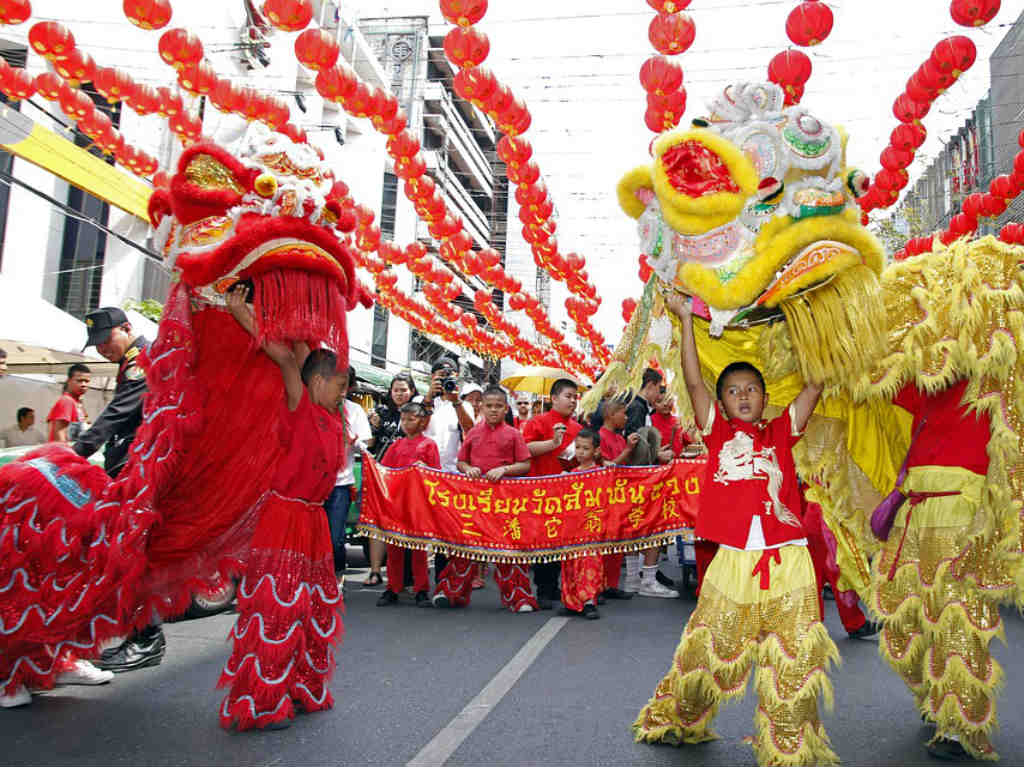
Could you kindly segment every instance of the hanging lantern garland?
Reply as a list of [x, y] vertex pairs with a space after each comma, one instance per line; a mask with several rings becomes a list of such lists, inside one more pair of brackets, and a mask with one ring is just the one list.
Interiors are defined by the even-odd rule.
[[31, 17], [32, 9], [29, 0], [0, 0], [0, 24], [9, 25], [17, 25], [25, 22]]
[[690, 5], [690, 0], [648, 0], [648, 4], [658, 12], [648, 27], [648, 38], [655, 50], [660, 54], [647, 59], [640, 68], [639, 77], [642, 86], [647, 94], [647, 108], [644, 118], [645, 125], [655, 134], [675, 128], [679, 123], [685, 111], [688, 94], [683, 84], [683, 71], [680, 65], [668, 57], [680, 55], [690, 48], [695, 38], [696, 29], [692, 18], [682, 11]]
[[[790, 12], [785, 25], [786, 34], [793, 44], [802, 47], [813, 47], [824, 41], [832, 31], [834, 19], [831, 9], [824, 3], [819, 0], [803, 0]], [[811, 60], [803, 51], [790, 49], [779, 53], [770, 60], [767, 79], [783, 88], [786, 106], [798, 105], [803, 97], [806, 85], [813, 71]]]
[[967, 71], [973, 66], [977, 57], [976, 47], [969, 38], [957, 35], [940, 41], [933, 49], [929, 57], [910, 78], [903, 93], [893, 103], [893, 114], [901, 124], [892, 133], [889, 145], [883, 149], [880, 158], [882, 169], [874, 178], [868, 191], [858, 201], [865, 214], [875, 209], [885, 209], [896, 203], [902, 190], [910, 183], [908, 169], [914, 159], [916, 152], [923, 144], [928, 134], [922, 122], [929, 112], [933, 103]]
[[[1014, 158], [1013, 172], [993, 178], [987, 193], [974, 193], [965, 197], [961, 206], [961, 212], [953, 216], [946, 230], [926, 237], [912, 238], [899, 253], [894, 256], [897, 260], [930, 251], [933, 245], [934, 237], [938, 236], [943, 244], [948, 245], [960, 238], [972, 235], [978, 228], [981, 218], [995, 218], [1003, 214], [1015, 198], [1024, 193], [1024, 130], [1017, 136], [1020, 150]], [[1011, 221], [1000, 230], [999, 236], [1002, 241], [1011, 244], [1024, 244], [1024, 225]]]
[[[487, 0], [441, 0], [440, 7], [445, 18], [456, 27], [446, 34], [444, 46], [448, 58], [459, 70], [453, 83], [456, 93], [488, 114], [504, 135], [497, 144], [497, 153], [507, 166], [509, 180], [516, 185], [516, 199], [519, 204], [524, 238], [530, 246], [537, 266], [546, 270], [554, 279], [565, 282], [570, 291], [588, 303], [573, 305], [570, 314], [576, 322], [578, 335], [591, 341], [596, 352], [605, 348], [592, 342], [598, 335], [588, 321], [598, 303], [595, 286], [588, 284], [583, 257], [575, 256], [579, 260], [578, 269], [569, 269], [567, 259], [560, 254], [555, 236], [556, 225], [552, 218], [554, 207], [548, 198], [539, 167], [532, 160], [532, 146], [521, 136], [529, 127], [532, 119], [528, 108], [505, 86], [500, 84], [492, 73], [481, 66], [491, 49], [487, 37], [473, 26], [485, 17]], [[567, 347], [562, 350], [563, 337], [547, 320], [539, 303], [523, 305], [523, 309], [564, 358], [574, 359], [580, 355]], [[519, 302], [510, 300], [510, 308], [515, 310]]]

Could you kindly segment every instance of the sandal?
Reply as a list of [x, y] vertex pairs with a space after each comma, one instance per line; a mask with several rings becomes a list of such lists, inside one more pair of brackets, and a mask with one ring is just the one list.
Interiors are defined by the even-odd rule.
[[363, 583], [363, 586], [367, 587], [378, 586], [382, 585], [383, 581], [381, 573], [377, 572], [371, 572]]

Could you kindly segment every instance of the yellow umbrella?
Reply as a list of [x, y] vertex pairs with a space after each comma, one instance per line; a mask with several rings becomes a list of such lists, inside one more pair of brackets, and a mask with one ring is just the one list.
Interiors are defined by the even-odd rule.
[[525, 367], [515, 374], [504, 379], [500, 382], [503, 387], [513, 391], [549, 396], [552, 385], [559, 379], [568, 379], [580, 385], [578, 379], [565, 371], [554, 367]]

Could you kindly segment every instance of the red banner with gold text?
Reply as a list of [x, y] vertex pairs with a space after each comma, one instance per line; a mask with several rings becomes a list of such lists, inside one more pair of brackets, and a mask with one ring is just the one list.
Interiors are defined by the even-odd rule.
[[421, 465], [396, 470], [382, 467], [364, 453], [362, 503], [358, 530], [371, 537], [417, 549], [429, 548], [477, 560], [529, 563], [597, 553], [638, 550], [666, 542], [695, 524], [706, 460], [678, 460], [661, 467], [610, 467], [584, 472], [536, 478], [507, 478], [495, 483], [431, 469]]

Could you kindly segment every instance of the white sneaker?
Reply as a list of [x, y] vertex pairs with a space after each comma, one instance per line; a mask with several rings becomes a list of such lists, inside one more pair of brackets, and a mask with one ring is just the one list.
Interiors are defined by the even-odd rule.
[[535, 608], [529, 604], [523, 604], [515, 612], [522, 613], [526, 613], [533, 612]]
[[653, 578], [641, 581], [637, 593], [641, 596], [663, 598], [678, 598], [680, 595], [678, 591], [666, 587]]
[[59, 673], [55, 678], [55, 683], [59, 685], [76, 685], [93, 686], [105, 684], [111, 681], [115, 676], [113, 672], [100, 669], [88, 661], [79, 659], [75, 661], [73, 669]]
[[12, 694], [0, 696], [0, 708], [12, 708], [27, 705], [31, 703], [31, 695], [26, 686], [22, 685]]
[[639, 575], [635, 576], [628, 576], [624, 579], [623, 590], [627, 592], [638, 592], [641, 587], [641, 579]]

